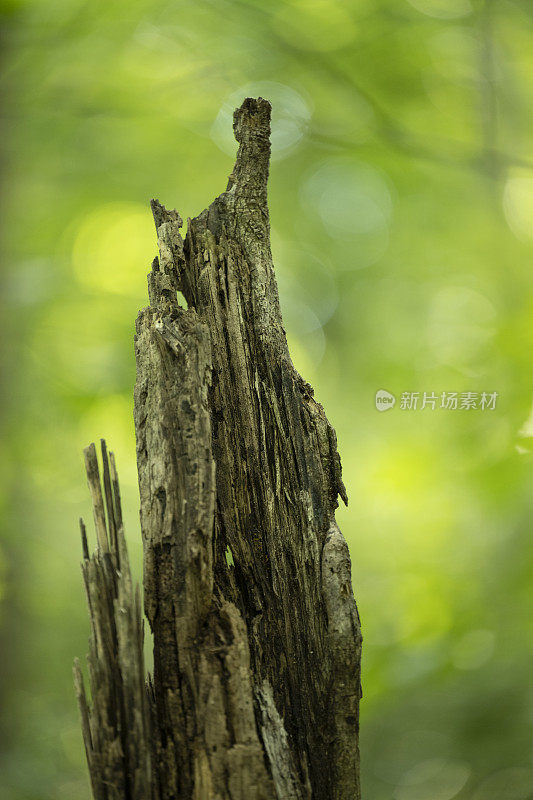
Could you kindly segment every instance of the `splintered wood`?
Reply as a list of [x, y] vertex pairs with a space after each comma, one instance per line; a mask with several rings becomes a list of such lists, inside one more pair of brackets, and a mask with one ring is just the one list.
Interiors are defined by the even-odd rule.
[[92, 495], [98, 550], [90, 559], [84, 533], [84, 570], [92, 627], [89, 660], [92, 705], [87, 704], [78, 667], [76, 679], [94, 798], [179, 800], [360, 800], [358, 735], [359, 721], [361, 631], [352, 589], [349, 550], [334, 518], [339, 496], [347, 503], [334, 432], [312, 390], [292, 365], [284, 333], [270, 248], [267, 189], [270, 149], [270, 103], [249, 97], [234, 114], [234, 132], [240, 148], [226, 191], [196, 218], [189, 220], [185, 239], [179, 214], [152, 200], [159, 252], [148, 277], [149, 305], [140, 312], [136, 325], [135, 419], [144, 557], [144, 608], [153, 635], [154, 675], [145, 689], [140, 602], [131, 585], [114, 463], [103, 448], [103, 494], [93, 445], [86, 452], [87, 475]]

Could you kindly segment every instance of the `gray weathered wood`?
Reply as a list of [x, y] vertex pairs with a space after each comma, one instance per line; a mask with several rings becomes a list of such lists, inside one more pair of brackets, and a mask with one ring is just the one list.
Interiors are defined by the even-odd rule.
[[[131, 769], [145, 794], [124, 793], [124, 797], [152, 797], [164, 800], [356, 800], [360, 797], [358, 737], [361, 631], [351, 587], [349, 551], [334, 518], [339, 496], [347, 503], [334, 432], [312, 390], [292, 366], [283, 328], [269, 242], [267, 187], [270, 149], [270, 104], [262, 99], [247, 99], [234, 115], [234, 132], [240, 148], [226, 191], [189, 224], [183, 239], [179, 214], [152, 200], [159, 250], [148, 279], [150, 305], [140, 312], [136, 326], [135, 420], [144, 554], [144, 606], [154, 638], [154, 675], [147, 694], [135, 696], [141, 712], [132, 744], [117, 711], [115, 735], [123, 750], [123, 782]], [[106, 532], [102, 491], [96, 487], [92, 454], [87, 463], [100, 551], [86, 565], [115, 557], [113, 585], [140, 628], [131, 590], [121, 583], [123, 527], [109, 512], [114, 483], [106, 470], [104, 452], [104, 486], [109, 520]], [[104, 711], [95, 702], [91, 711], [80, 691], [80, 705], [95, 799], [120, 796], [99, 788], [99, 749], [94, 743]], [[91, 675], [92, 689], [114, 702], [98, 680], [116, 682], [126, 654], [119, 635], [107, 639], [119, 655], [118, 669]], [[112, 609], [94, 598], [96, 592], [112, 594], [104, 579], [94, 579], [88, 594], [94, 630]], [[127, 668], [137, 677], [141, 663], [132, 656]], [[134, 653], [141, 653], [138, 639], [131, 640]], [[177, 299], [178, 290], [185, 299], [186, 308]]]

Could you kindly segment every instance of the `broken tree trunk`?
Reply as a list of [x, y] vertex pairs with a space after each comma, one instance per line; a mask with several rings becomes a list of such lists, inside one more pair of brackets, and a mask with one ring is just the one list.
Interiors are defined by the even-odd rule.
[[[226, 191], [189, 224], [183, 240], [179, 215], [152, 201], [159, 251], [148, 277], [150, 306], [140, 312], [136, 327], [135, 419], [144, 553], [144, 605], [154, 639], [154, 674], [143, 697], [137, 693], [141, 629], [129, 576], [123, 589], [123, 525], [113, 518], [114, 488], [104, 481], [108, 513], [108, 533], [91, 455], [88, 466], [100, 551], [84, 563], [94, 633], [90, 656], [93, 708], [88, 707], [79, 675], [77, 682], [94, 797], [175, 800], [353, 800], [360, 798], [358, 738], [361, 632], [351, 585], [349, 552], [334, 516], [339, 494], [346, 503], [335, 433], [309, 387], [292, 365], [283, 328], [270, 249], [267, 188], [270, 148], [270, 104], [261, 98], [245, 100], [234, 116], [234, 132], [240, 148]], [[129, 620], [130, 639], [121, 633], [120, 614]], [[107, 626], [97, 642], [103, 616]], [[178, 302], [179, 290], [187, 307]]]

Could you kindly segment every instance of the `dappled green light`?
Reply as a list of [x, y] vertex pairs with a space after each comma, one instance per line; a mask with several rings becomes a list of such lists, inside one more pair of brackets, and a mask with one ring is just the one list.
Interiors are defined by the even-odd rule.
[[316, 168], [303, 183], [300, 194], [304, 208], [322, 223], [323, 228], [330, 237], [338, 242], [345, 242], [351, 244], [351, 257], [347, 259], [336, 259], [336, 268], [348, 270], [359, 269], [369, 266], [376, 262], [386, 251], [389, 239], [388, 231], [392, 212], [392, 197], [386, 182], [377, 170], [367, 164], [345, 159], [331, 159]]
[[523, 176], [511, 177], [507, 180], [504, 191], [503, 200], [503, 206], [506, 219], [512, 231], [519, 238], [527, 241], [533, 239], [533, 177], [524, 174]]
[[[226, 187], [236, 148], [231, 129], [233, 109], [247, 93], [273, 101], [273, 154], [269, 191], [273, 251], [291, 356], [337, 431], [350, 506], [338, 509], [338, 521], [349, 542], [364, 638], [361, 740], [364, 800], [528, 800], [533, 785], [531, 664], [533, 660], [532, 419], [531, 354], [533, 350], [533, 104], [533, 17], [529, 4], [462, 0], [327, 0], [194, 2], [13, 0], [5, 10], [3, 98], [4, 189], [1, 342], [2, 408], [0, 607], [5, 695], [2, 699], [1, 794], [10, 800], [89, 800], [89, 791], [70, 675], [71, 657], [86, 650], [88, 627], [80, 574], [77, 518], [91, 515], [80, 450], [104, 435], [118, 458], [128, 539], [137, 576], [142, 562], [133, 422], [134, 320], [146, 302], [146, 275], [158, 248], [148, 202], [154, 196], [186, 217], [196, 215]], [[401, 409], [402, 392], [498, 392], [494, 410]], [[397, 405], [384, 413], [376, 411], [375, 394], [380, 388], [394, 394]]]
[[139, 296], [143, 286], [143, 270], [154, 250], [154, 227], [146, 213], [146, 207], [139, 204], [105, 204], [92, 212], [81, 220], [75, 236], [72, 255], [73, 269], [75, 275], [84, 288], [96, 291]]
[[481, 294], [466, 286], [452, 286], [448, 285], [439, 290], [432, 299], [429, 314], [427, 333], [431, 355], [437, 363], [449, 364], [459, 370], [467, 370], [475, 362], [479, 375], [479, 366], [487, 356], [487, 351], [490, 347], [495, 333], [496, 310], [490, 301]]
[[335, 50], [352, 42], [358, 30], [353, 17], [346, 6], [338, 0], [291, 0], [285, 4], [281, 4], [279, 10], [273, 16], [273, 23], [274, 30], [291, 44], [306, 50], [319, 52]]
[[468, 0], [407, 0], [411, 5], [419, 11], [429, 16], [444, 20], [460, 18], [469, 15], [473, 10], [472, 3]]
[[465, 785], [470, 775], [471, 771], [467, 764], [459, 762], [449, 762], [444, 759], [432, 759], [420, 763], [414, 766], [403, 775], [398, 786], [393, 795], [394, 800], [424, 800], [430, 796], [433, 800], [452, 800]]
[[533, 781], [533, 770], [528, 768], [518, 767], [504, 770], [500, 770], [495, 772], [480, 785], [473, 795], [472, 800], [525, 800], [531, 795], [531, 788]]
[[455, 643], [452, 653], [453, 665], [459, 669], [468, 670], [476, 670], [488, 662], [494, 653], [496, 644], [494, 631], [484, 629], [476, 629], [467, 632], [464, 636]]

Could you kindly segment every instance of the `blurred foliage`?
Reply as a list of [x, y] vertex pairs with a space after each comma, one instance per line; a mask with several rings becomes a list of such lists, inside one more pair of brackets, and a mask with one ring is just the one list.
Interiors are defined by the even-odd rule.
[[[361, 724], [365, 800], [523, 800], [533, 797], [533, 600], [531, 355], [533, 351], [533, 9], [531, 3], [508, 0], [189, 0], [174, 4], [163, 0], [11, 0], [2, 6], [3, 305], [1, 318], [2, 424], [0, 561], [2, 649], [1, 795], [6, 800], [87, 800], [89, 792], [71, 680], [71, 659], [87, 650], [88, 624], [80, 572], [77, 516], [91, 518], [80, 448], [104, 434], [117, 456], [127, 512], [128, 537], [140, 575], [140, 542], [132, 412], [134, 318], [146, 300], [145, 277], [156, 248], [148, 201], [154, 195], [186, 216], [200, 212], [225, 186], [235, 152], [230, 113], [245, 95], [263, 95], [273, 102], [273, 158], [270, 187], [272, 239], [285, 320], [295, 364], [314, 387], [337, 431], [351, 505], [337, 515], [351, 547], [354, 583], [364, 627], [364, 695]], [[495, 411], [374, 409], [377, 391], [497, 391]]]

